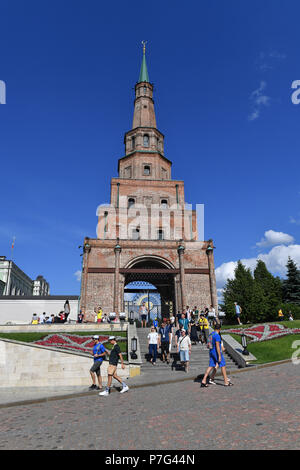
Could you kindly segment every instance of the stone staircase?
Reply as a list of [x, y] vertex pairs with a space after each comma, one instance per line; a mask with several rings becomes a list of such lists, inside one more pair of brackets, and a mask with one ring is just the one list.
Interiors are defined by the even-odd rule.
[[[142, 361], [141, 368], [141, 373], [146, 373], [155, 370], [163, 372], [169, 376], [172, 371], [178, 371], [183, 370], [180, 361], [179, 356], [175, 347], [175, 342], [173, 337], [170, 360], [170, 364], [163, 363], [160, 358], [160, 349], [155, 367], [148, 361], [148, 342], [147, 337], [149, 332], [149, 328], [137, 328], [137, 332], [139, 340]], [[208, 366], [209, 360], [209, 353], [205, 344], [198, 343], [198, 344], [192, 346], [192, 350], [190, 364], [190, 372], [196, 374], [203, 374]], [[229, 370], [237, 369], [239, 367], [234, 360], [225, 352], [224, 356], [226, 361], [226, 368]]]

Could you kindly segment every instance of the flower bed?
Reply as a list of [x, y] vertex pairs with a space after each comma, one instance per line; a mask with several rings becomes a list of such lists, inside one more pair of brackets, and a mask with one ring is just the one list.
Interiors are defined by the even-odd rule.
[[[75, 352], [87, 353], [91, 353], [91, 350], [95, 344], [91, 336], [80, 336], [64, 334], [50, 334], [42, 340], [34, 341], [34, 345], [35, 344], [52, 347], [60, 349], [64, 349], [71, 350]], [[108, 342], [108, 336], [100, 336], [99, 339], [102, 343]]]
[[288, 335], [295, 334], [300, 334], [300, 329], [298, 328], [294, 329], [288, 328], [281, 324], [260, 324], [262, 325], [257, 325], [247, 328], [242, 328], [230, 329], [226, 330], [226, 333], [232, 333], [240, 335], [244, 334], [252, 340], [248, 341], [251, 343], [253, 342], [264, 341]]

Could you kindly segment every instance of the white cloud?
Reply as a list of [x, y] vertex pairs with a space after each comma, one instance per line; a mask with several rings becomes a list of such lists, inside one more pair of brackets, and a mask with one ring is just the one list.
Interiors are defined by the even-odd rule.
[[82, 271], [78, 270], [74, 273], [74, 277], [75, 276], [77, 281], [80, 282], [81, 280], [81, 272]]
[[[243, 264], [253, 272], [256, 266], [257, 260], [261, 260], [265, 262], [267, 269], [274, 275], [278, 275], [282, 277], [286, 277], [286, 265], [289, 257], [291, 257], [296, 264], [300, 267], [300, 244], [293, 244], [288, 246], [282, 245], [274, 246], [268, 253], [260, 254], [255, 258], [241, 259], [242, 264]], [[227, 279], [234, 279], [234, 272], [237, 265], [237, 261], [229, 261], [221, 265], [215, 270], [217, 287], [219, 298]]]
[[275, 245], [279, 245], [284, 244], [284, 245], [293, 243], [294, 241], [294, 237], [288, 234], [282, 232], [278, 232], [273, 230], [269, 230], [264, 233], [264, 237], [260, 240], [262, 241], [255, 243], [259, 247], [267, 247]]
[[267, 106], [270, 104], [271, 98], [264, 93], [264, 89], [265, 90], [267, 85], [265, 81], [261, 81], [259, 87], [251, 93], [250, 97], [251, 105], [253, 109], [249, 116], [248, 115], [248, 120], [252, 121], [258, 118], [260, 115], [262, 107]]

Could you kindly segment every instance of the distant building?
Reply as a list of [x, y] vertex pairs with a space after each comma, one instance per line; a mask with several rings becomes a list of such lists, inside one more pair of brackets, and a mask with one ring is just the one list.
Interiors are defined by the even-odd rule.
[[11, 260], [7, 260], [5, 256], [0, 256], [0, 295], [5, 296], [30, 296], [35, 295], [40, 296], [49, 295], [49, 285], [46, 281], [42, 276], [38, 276], [36, 280], [33, 280], [25, 273]]
[[42, 277], [44, 276], [39, 275], [33, 282], [33, 295], [36, 296], [48, 296], [50, 293], [49, 283]]

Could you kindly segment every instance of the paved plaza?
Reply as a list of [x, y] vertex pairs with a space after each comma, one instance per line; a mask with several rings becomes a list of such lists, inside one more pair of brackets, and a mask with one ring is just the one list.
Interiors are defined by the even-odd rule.
[[115, 390], [106, 398], [93, 393], [88, 396], [4, 408], [0, 409], [0, 449], [50, 449], [66, 450], [70, 449], [139, 450], [149, 450], [246, 449], [300, 449], [300, 389], [299, 385], [300, 367], [289, 363], [279, 365], [252, 370], [232, 375], [235, 386], [225, 388], [221, 377], [217, 377], [218, 385], [212, 385], [208, 388], [200, 388], [200, 383], [193, 380], [168, 384], [134, 388], [122, 395]]

